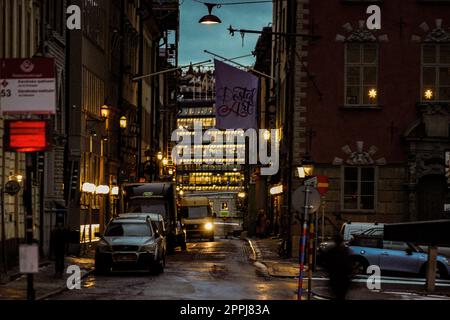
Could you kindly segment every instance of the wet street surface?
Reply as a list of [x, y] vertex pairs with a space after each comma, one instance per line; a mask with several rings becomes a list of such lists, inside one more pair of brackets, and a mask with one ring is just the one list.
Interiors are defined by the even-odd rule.
[[117, 272], [107, 276], [101, 276], [91, 275], [84, 279], [81, 290], [66, 291], [52, 298], [56, 300], [289, 300], [296, 299], [296, 281], [285, 279], [270, 278], [260, 273], [248, 258], [251, 253], [249, 245], [246, 241], [226, 239], [222, 239], [215, 242], [197, 242], [188, 244], [188, 252], [178, 252], [172, 256], [168, 256], [164, 274], [155, 276], [145, 272]]

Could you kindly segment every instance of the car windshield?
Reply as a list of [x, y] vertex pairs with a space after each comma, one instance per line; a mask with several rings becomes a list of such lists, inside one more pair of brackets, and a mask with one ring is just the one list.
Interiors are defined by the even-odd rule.
[[195, 219], [198, 218], [203, 218], [208, 217], [208, 208], [206, 207], [188, 207], [186, 211], [185, 209], [185, 214], [187, 210], [187, 218]]
[[149, 212], [162, 215], [163, 217], [166, 216], [166, 209], [165, 202], [162, 200], [158, 200], [140, 199], [132, 199], [134, 200], [130, 201], [127, 207], [127, 212], [132, 213], [144, 213]]
[[414, 244], [410, 243], [408, 243], [409, 246], [413, 248], [416, 252], [425, 253], [426, 253], [422, 248]]
[[382, 228], [372, 228], [364, 231], [359, 234], [361, 236], [380, 236], [382, 237], [384, 233], [384, 229]]
[[147, 224], [143, 223], [124, 223], [112, 222], [108, 227], [105, 233], [105, 237], [148, 237], [152, 236], [152, 231]]

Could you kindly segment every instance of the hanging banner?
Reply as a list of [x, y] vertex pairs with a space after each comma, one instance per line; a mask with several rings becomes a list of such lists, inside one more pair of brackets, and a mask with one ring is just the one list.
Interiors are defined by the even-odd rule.
[[31, 59], [0, 59], [0, 111], [4, 114], [56, 114], [56, 91], [55, 68], [55, 63], [53, 58], [35, 58]]
[[216, 119], [217, 121], [216, 128], [221, 130], [232, 129], [236, 130], [241, 129], [246, 130], [251, 128], [258, 129], [257, 120], [258, 93], [259, 89], [259, 78], [249, 73], [219, 61], [215, 59], [216, 93]]

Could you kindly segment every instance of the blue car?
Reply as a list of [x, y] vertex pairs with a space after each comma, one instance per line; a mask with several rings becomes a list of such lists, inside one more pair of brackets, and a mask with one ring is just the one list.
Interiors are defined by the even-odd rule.
[[[376, 265], [380, 267], [381, 271], [404, 273], [425, 276], [427, 264], [428, 256], [422, 249], [408, 242], [387, 241], [378, 236], [368, 235], [355, 236], [347, 245], [351, 251], [354, 273], [365, 274], [367, 269], [370, 265]], [[437, 256], [437, 278], [443, 279], [448, 278], [450, 271], [450, 267], [448, 259], [442, 256]]]

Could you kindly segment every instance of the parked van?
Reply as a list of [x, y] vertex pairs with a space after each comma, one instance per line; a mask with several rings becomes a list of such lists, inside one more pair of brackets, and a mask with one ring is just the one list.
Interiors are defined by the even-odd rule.
[[186, 197], [181, 200], [180, 210], [180, 214], [182, 218], [182, 222], [186, 231], [186, 235], [187, 239], [199, 238], [202, 239], [206, 238], [214, 242], [215, 229], [214, 218], [209, 200], [207, 197]]
[[341, 234], [344, 240], [344, 241], [348, 241], [352, 239], [352, 235], [357, 234], [359, 234], [369, 229], [377, 227], [384, 227], [384, 224], [376, 223], [370, 223], [350, 222], [346, 222], [348, 223], [344, 223], [341, 229]]
[[158, 214], [164, 217], [166, 231], [167, 245], [167, 249], [168, 253], [174, 253], [176, 247], [181, 247], [182, 250], [186, 250], [186, 236], [182, 226], [181, 218], [178, 214], [176, 199], [176, 188], [174, 183], [136, 183], [132, 184], [126, 184], [122, 187], [121, 194], [121, 213], [151, 213]]

